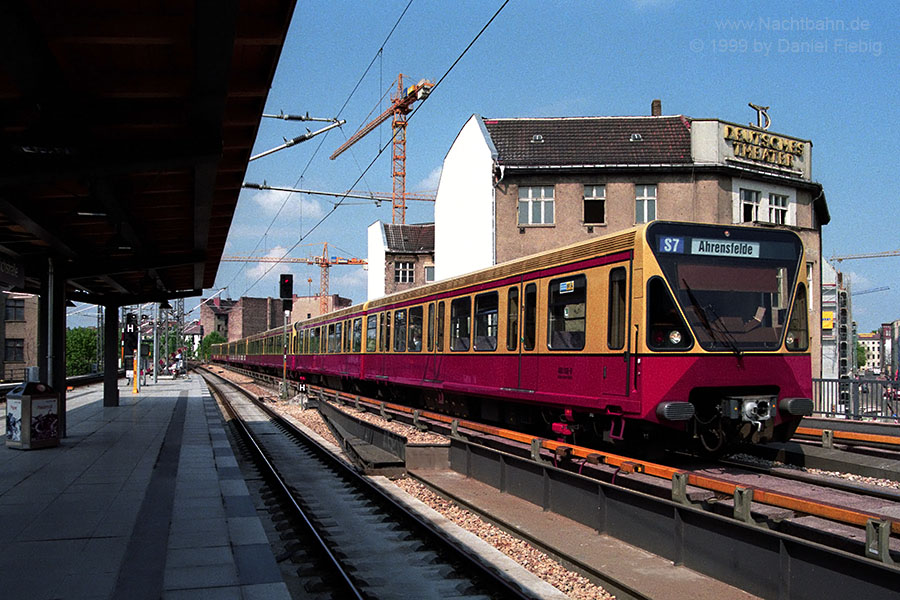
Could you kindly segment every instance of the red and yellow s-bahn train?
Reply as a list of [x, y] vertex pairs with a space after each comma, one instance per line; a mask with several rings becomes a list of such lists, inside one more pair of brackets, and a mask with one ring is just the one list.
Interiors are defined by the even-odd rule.
[[[293, 324], [288, 333], [287, 370], [290, 377], [369, 396], [413, 403], [427, 409], [534, 430], [540, 428], [562, 435], [593, 433], [609, 441], [647, 443], [716, 454], [735, 442], [789, 439], [803, 415], [812, 414], [807, 288], [803, 244], [794, 232], [765, 228], [656, 221], [639, 227], [502, 264], [462, 276], [391, 295]], [[282, 374], [283, 327], [212, 348], [214, 361]]]

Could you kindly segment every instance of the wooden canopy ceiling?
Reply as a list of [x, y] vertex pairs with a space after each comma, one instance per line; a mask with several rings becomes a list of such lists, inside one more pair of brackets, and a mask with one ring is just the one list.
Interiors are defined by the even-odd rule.
[[250, 154], [293, 11], [295, 0], [75, 0], [69, 1], [15, 0], [0, 3], [0, 228], [0, 258], [24, 268], [24, 291], [39, 292], [51, 262], [55, 273], [64, 277], [69, 299], [117, 305], [195, 295], [213, 285]]

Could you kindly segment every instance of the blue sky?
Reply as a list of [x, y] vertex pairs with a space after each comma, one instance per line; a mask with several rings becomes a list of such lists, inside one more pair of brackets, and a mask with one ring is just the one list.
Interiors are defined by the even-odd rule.
[[[299, 0], [265, 111], [347, 119], [342, 128], [249, 164], [246, 181], [337, 192], [351, 188], [389, 193], [392, 185], [389, 147], [357, 184], [364, 170], [390, 138], [390, 123], [385, 123], [336, 160], [327, 158], [347, 137], [386, 106], [378, 101], [400, 72], [412, 80], [445, 78], [410, 120], [407, 136], [407, 190], [434, 190], [443, 158], [465, 121], [474, 113], [489, 117], [647, 115], [654, 97], [662, 100], [663, 113], [747, 123], [756, 119], [747, 102], [770, 106], [771, 131], [813, 140], [813, 178], [824, 185], [832, 221], [823, 230], [825, 256], [900, 249], [892, 176], [900, 165], [900, 110], [898, 106], [898, 7], [893, 1], [860, 5], [844, 2], [679, 2], [660, 0], [617, 2], [512, 0], [448, 75], [448, 69], [501, 5], [503, 0], [454, 1], [414, 0], [380, 54], [378, 50], [409, 0]], [[319, 222], [332, 209], [328, 198], [243, 190], [224, 253], [280, 256], [297, 243], [290, 257], [312, 257], [328, 242], [330, 255], [366, 258], [366, 228], [376, 220], [391, 221], [391, 205], [344, 205]], [[890, 291], [864, 295], [854, 300], [854, 315], [862, 332], [900, 317], [900, 257], [844, 262], [856, 290], [889, 285]], [[292, 271], [298, 295], [318, 289], [319, 268], [300, 264], [275, 266], [266, 277], [258, 264], [221, 263], [216, 282], [228, 297], [277, 295], [277, 274]], [[264, 119], [253, 154], [323, 125]], [[339, 266], [331, 269], [330, 290], [358, 302], [365, 298], [365, 272], [359, 267]], [[412, 202], [406, 218], [409, 223], [432, 221], [432, 205]], [[350, 93], [377, 54], [376, 60], [354, 94]], [[274, 213], [285, 203], [280, 216], [273, 225]]]

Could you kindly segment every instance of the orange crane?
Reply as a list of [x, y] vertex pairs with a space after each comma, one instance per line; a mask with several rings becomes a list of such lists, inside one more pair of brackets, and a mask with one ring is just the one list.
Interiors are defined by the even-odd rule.
[[874, 258], [893, 256], [900, 256], [900, 250], [894, 250], [890, 251], [886, 251], [839, 256], [832, 256], [830, 260], [837, 262], [845, 260], [857, 259]]
[[333, 160], [363, 137], [372, 131], [389, 117], [393, 117], [392, 124], [393, 135], [392, 148], [392, 170], [393, 182], [392, 205], [392, 223], [397, 224], [405, 224], [406, 201], [407, 196], [405, 186], [406, 164], [406, 138], [407, 116], [412, 110], [412, 105], [417, 101], [427, 98], [435, 84], [424, 79], [406, 88], [402, 85], [404, 74], [400, 73], [397, 80], [397, 91], [391, 95], [391, 105], [382, 113], [355, 133], [329, 157]]
[[320, 302], [320, 314], [325, 314], [328, 310], [329, 284], [329, 269], [334, 265], [368, 265], [366, 260], [355, 258], [329, 257], [326, 242], [321, 256], [315, 256], [308, 258], [292, 258], [233, 256], [223, 256], [219, 261], [224, 262], [254, 262], [277, 263], [298, 263], [313, 264], [321, 267], [320, 288], [319, 298]]

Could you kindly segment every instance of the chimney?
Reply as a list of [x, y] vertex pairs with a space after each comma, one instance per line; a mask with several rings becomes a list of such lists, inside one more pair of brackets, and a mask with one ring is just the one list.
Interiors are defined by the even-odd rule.
[[661, 105], [661, 99], [654, 99], [651, 104], [651, 116], [661, 116], [662, 112]]

